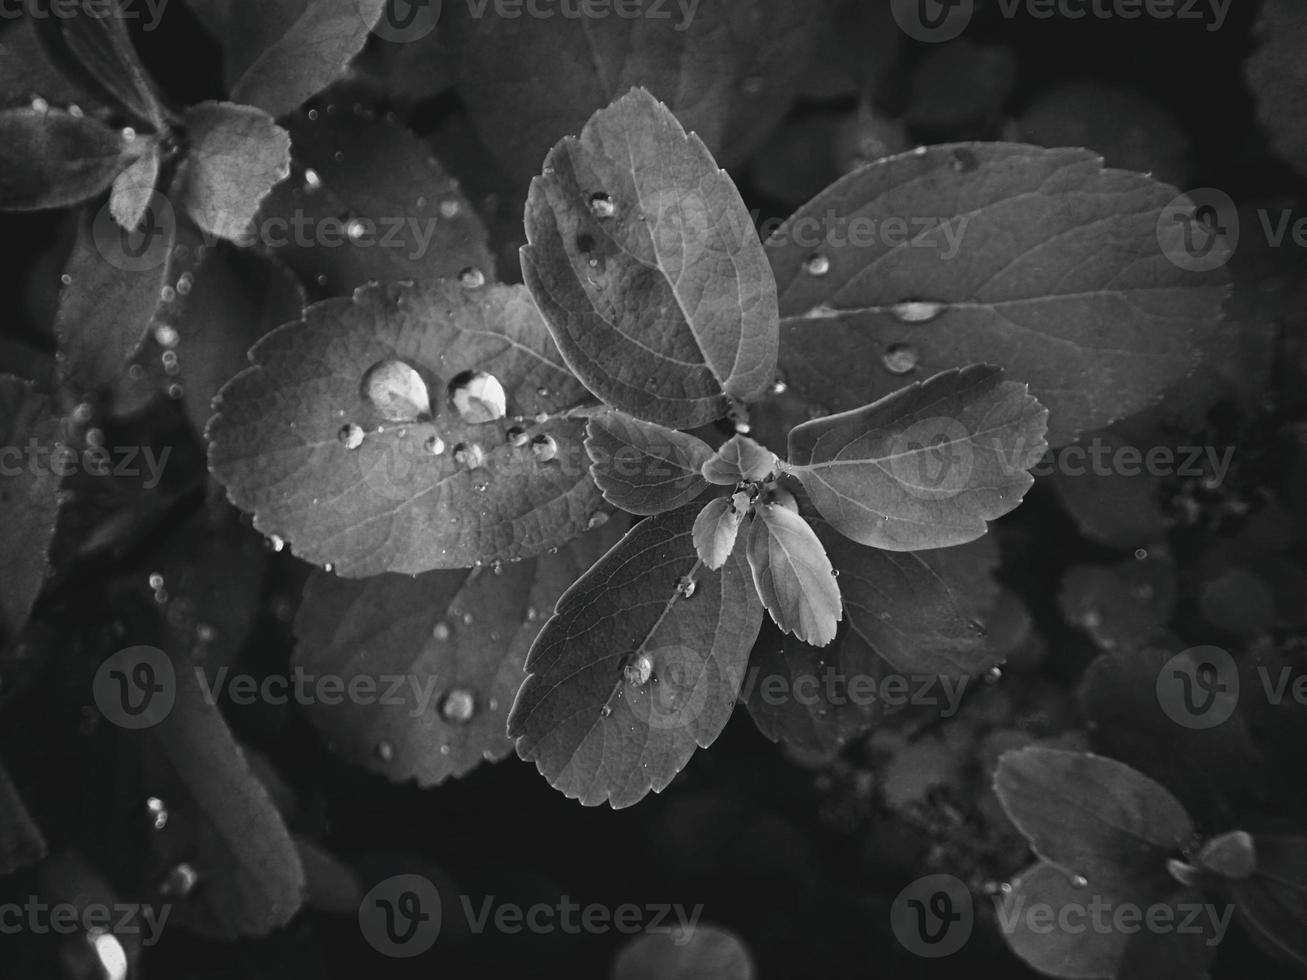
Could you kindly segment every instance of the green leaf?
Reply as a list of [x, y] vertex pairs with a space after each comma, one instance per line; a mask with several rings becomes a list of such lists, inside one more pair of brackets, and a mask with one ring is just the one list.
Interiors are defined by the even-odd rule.
[[772, 275], [739, 193], [696, 135], [687, 134], [670, 111], [643, 89], [636, 89], [591, 117], [578, 137], [566, 137], [548, 154], [543, 175], [533, 179], [526, 209], [527, 246], [522, 249], [522, 272], [570, 368], [603, 401], [632, 415], [673, 428], [690, 429], [727, 415], [731, 400], [756, 397], [773, 379], [776, 355], [776, 305]]
[[431, 149], [401, 125], [367, 111], [337, 111], [336, 98], [352, 102], [356, 95], [334, 91], [285, 121], [292, 137], [293, 177], [275, 186], [258, 217], [264, 244], [312, 286], [316, 283], [323, 295], [346, 295], [370, 281], [386, 282], [412, 279], [422, 284], [440, 278], [455, 278], [465, 270], [493, 280], [496, 266], [488, 247], [486, 227], [459, 185], [431, 155]]
[[1229, 882], [1231, 896], [1237, 905], [1241, 923], [1252, 938], [1271, 955], [1300, 969], [1307, 968], [1307, 941], [1301, 925], [1307, 918], [1307, 837], [1281, 835], [1257, 835], [1256, 842], [1258, 857], [1258, 870], [1252, 876]]
[[146, 217], [153, 198], [161, 167], [161, 157], [159, 148], [156, 143], [144, 154], [118, 175], [113, 183], [110, 198], [110, 212], [114, 220], [124, 229], [130, 232], [138, 229]]
[[485, 6], [478, 2], [444, 5], [452, 45], [461, 54], [458, 90], [481, 137], [506, 173], [522, 181], [534, 175], [536, 165], [560, 137], [577, 131], [590, 115], [635, 86], [644, 86], [669, 105], [688, 129], [698, 132], [724, 166], [733, 166], [749, 158], [793, 103], [799, 82], [828, 16], [828, 0], [758, 0], [750, 5], [704, 4], [694, 7], [652, 0], [625, 2], [621, 16], [522, 18], [477, 15]]
[[611, 971], [612, 980], [754, 980], [756, 968], [747, 948], [735, 934], [713, 926], [695, 925], [687, 932], [650, 932], [628, 941], [618, 952]]
[[781, 373], [803, 396], [836, 412], [856, 408], [925, 375], [977, 363], [994, 363], [1025, 384], [1050, 411], [1049, 440], [1055, 446], [1141, 409], [1193, 369], [1219, 322], [1228, 278], [1224, 272], [1189, 272], [1171, 260], [1183, 260], [1184, 215], [1193, 210], [1172, 188], [1141, 175], [1105, 169], [1092, 151], [976, 143], [934, 146], [881, 160], [844, 177], [798, 211], [767, 242], [781, 302]]
[[659, 793], [686, 764], [697, 747], [709, 747], [729, 720], [763, 614], [741, 557], [735, 554], [719, 572], [709, 572], [698, 562], [691, 535], [696, 509], [691, 506], [642, 521], [565, 593], [527, 658], [528, 677], [509, 716], [508, 735], [516, 740], [519, 757], [532, 761], [555, 788], [588, 806], [608, 802], [615, 808], [633, 805], [651, 790]]
[[1189, 845], [1195, 829], [1184, 807], [1162, 786], [1123, 763], [1095, 755], [1032, 747], [1002, 755], [994, 779], [995, 789], [1006, 812], [1040, 857], [1061, 867], [1067, 874], [1084, 876], [1095, 888], [1110, 890], [1150, 879], [1164, 869], [1166, 859]]
[[[563, 366], [536, 309], [523, 287], [492, 286], [474, 289], [443, 281], [423, 287], [403, 284], [360, 289], [353, 298], [328, 300], [306, 309], [304, 319], [271, 332], [251, 351], [255, 363], [220, 392], [220, 409], [208, 429], [210, 467], [238, 506], [254, 514], [256, 528], [288, 541], [299, 555], [316, 564], [330, 563], [345, 577], [363, 577], [387, 571], [410, 573], [531, 557], [580, 535], [595, 518], [601, 500], [583, 450], [585, 420], [569, 412], [587, 393]], [[509, 418], [491, 422], [467, 422], [454, 407], [451, 389], [463, 375], [482, 370], [497, 378], [506, 392]], [[401, 421], [388, 417], [378, 380], [406, 384], [429, 402], [431, 412]]]
[[695, 436], [643, 421], [616, 410], [604, 410], [591, 415], [587, 425], [586, 450], [592, 462], [591, 473], [607, 501], [633, 514], [648, 516], [676, 509], [697, 498], [708, 486], [699, 471], [712, 452], [709, 446]]
[[1003, 381], [1000, 369], [978, 365], [946, 372], [893, 394], [863, 408], [810, 421], [790, 430], [788, 471], [800, 478], [818, 511], [837, 531], [860, 543], [889, 550], [904, 551], [946, 547], [964, 543], [987, 533], [987, 523], [1015, 508], [1033, 481], [1027, 470], [1043, 456], [1046, 412], [1021, 384]]
[[712, 571], [722, 567], [733, 551], [744, 516], [733, 504], [732, 498], [720, 497], [709, 502], [698, 515], [692, 528], [692, 537], [699, 560]]
[[756, 589], [773, 620], [783, 631], [815, 646], [825, 646], [833, 640], [842, 614], [840, 591], [829, 559], [817, 535], [800, 515], [781, 505], [765, 505], [755, 509], [747, 537], [747, 557]]
[[1120, 646], [1139, 646], [1158, 636], [1174, 612], [1178, 596], [1175, 566], [1168, 557], [1151, 555], [1142, 560], [1132, 559], [1110, 566], [1075, 565], [1068, 569], [1058, 596], [1059, 606], [1069, 622], [1088, 631], [1101, 648], [1110, 649]]
[[774, 454], [746, 436], [737, 434], [723, 444], [703, 466], [703, 475], [710, 483], [725, 486], [733, 486], [741, 482], [759, 482], [774, 476], [780, 467], [780, 463]]
[[49, 564], [49, 552], [61, 501], [57, 459], [64, 450], [58, 440], [58, 429], [49, 397], [39, 392], [34, 384], [6, 375], [0, 375], [0, 447], [5, 447], [5, 464], [0, 471], [0, 643], [13, 638], [26, 622], [43, 585]]
[[164, 801], [172, 814], [167, 826], [151, 838], [161, 875], [178, 862], [188, 863], [199, 877], [192, 895], [173, 906], [173, 920], [177, 925], [208, 937], [226, 939], [265, 935], [290, 922], [303, 902], [305, 879], [297, 850], [279, 811], [205, 689], [199, 674], [188, 670], [176, 673], [176, 700], [168, 714], [153, 727], [127, 733], [125, 737], [141, 744], [143, 770], [151, 793]]
[[205, 26], [223, 46], [225, 76], [233, 101], [260, 108], [275, 118], [288, 114], [343, 75], [351, 59], [362, 50], [371, 30], [380, 16], [386, 0], [271, 0], [252, 5], [239, 0], [190, 0], [190, 5]]
[[44, 858], [47, 852], [47, 844], [43, 834], [28, 810], [20, 793], [13, 783], [6, 768], [0, 763], [0, 874], [9, 875]]
[[1307, 66], [1302, 62], [1301, 53], [1307, 40], [1307, 12], [1293, 0], [1267, 0], [1260, 6], [1260, 14], [1254, 30], [1259, 46], [1244, 66], [1245, 78], [1256, 99], [1258, 115], [1277, 153], [1301, 174], [1307, 174]]
[[322, 698], [308, 707], [308, 718], [343, 759], [396, 780], [414, 779], [422, 786], [435, 785], [505, 756], [513, 746], [505, 734], [508, 711], [524, 678], [523, 666], [529, 649], [558, 598], [621, 537], [615, 521], [552, 554], [493, 568], [431, 571], [414, 577], [390, 574], [349, 581], [318, 570], [310, 579], [295, 624], [297, 643], [292, 663], [312, 677], [342, 677], [352, 684], [367, 683], [373, 693], [332, 703]]
[[[45, 31], [54, 26], [69, 55], [70, 67], [75, 74], [84, 75], [140, 120], [150, 123], [157, 130], [164, 129], [164, 110], [155, 94], [147, 72], [133, 46], [128, 30], [128, 9], [121, 0], [82, 0], [74, 6], [63, 4], [52, 19], [37, 18], [38, 25]], [[147, 30], [157, 26], [157, 19], [162, 16], [163, 7], [150, 9], [155, 23], [145, 25]]]
[[1128, 475], [1116, 466], [1107, 471], [1087, 461], [1082, 451], [1092, 453], [1105, 449], [1114, 457], [1124, 452], [1137, 453], [1136, 459], [1145, 460], [1145, 448], [1133, 446], [1111, 430], [1097, 433], [1085, 441], [1090, 445], [1063, 449], [1049, 482], [1083, 534], [1092, 539], [1115, 547], [1134, 549], [1158, 540], [1164, 533], [1166, 525], [1160, 502], [1160, 480], [1143, 469]]
[[242, 241], [248, 238], [252, 221], [261, 203], [275, 185], [290, 173], [290, 136], [265, 113], [252, 107], [218, 102], [205, 102], [190, 108], [185, 116], [190, 145], [183, 188], [185, 208], [200, 228], [227, 240]]
[[153, 145], [151, 140], [140, 138], [130, 139], [97, 119], [60, 109], [24, 107], [0, 111], [0, 210], [25, 211], [67, 207], [97, 195], [109, 187], [116, 176]]

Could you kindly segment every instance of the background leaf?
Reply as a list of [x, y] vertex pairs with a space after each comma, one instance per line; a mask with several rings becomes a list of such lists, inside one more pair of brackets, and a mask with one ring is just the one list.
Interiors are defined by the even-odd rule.
[[710, 447], [695, 436], [645, 422], [613, 409], [591, 414], [587, 425], [586, 450], [592, 462], [591, 471], [606, 500], [615, 506], [634, 514], [646, 516], [673, 510], [698, 497], [708, 486], [699, 471], [712, 454]]
[[130, 139], [97, 119], [61, 109], [25, 107], [0, 111], [0, 210], [27, 211], [71, 206], [107, 189], [117, 175], [153, 145], [144, 138]]
[[[584, 420], [565, 413], [587, 395], [564, 368], [524, 287], [468, 288], [448, 281], [424, 287], [402, 285], [364, 289], [350, 299], [327, 300], [308, 309], [303, 320], [270, 333], [252, 352], [255, 363], [222, 390], [220, 409], [208, 429], [211, 468], [238, 506], [253, 513], [259, 530], [289, 541], [301, 557], [318, 564], [330, 563], [345, 577], [361, 577], [387, 571], [410, 573], [526, 558], [566, 542], [586, 529], [601, 504], [583, 450]], [[380, 363], [401, 363], [419, 373], [435, 418], [389, 423], [361, 389], [366, 373]], [[506, 392], [511, 419], [480, 423], [464, 422], [449, 400], [450, 384], [470, 370], [497, 376]], [[553, 458], [542, 459], [533, 440], [553, 446]], [[507, 429], [520, 428], [526, 443], [509, 442]]]
[[859, 543], [899, 551], [947, 547], [967, 542], [986, 533], [987, 523], [1015, 508], [1034, 480], [1027, 471], [1043, 455], [1046, 412], [1022, 385], [1002, 381], [1002, 371], [982, 364], [961, 370], [943, 373], [863, 408], [806, 422], [789, 431], [789, 471], [802, 481], [819, 513], [839, 532]]
[[1300, 55], [1307, 38], [1307, 11], [1292, 0], [1264, 0], [1254, 32], [1260, 45], [1246, 63], [1244, 71], [1247, 82], [1256, 99], [1258, 115], [1279, 155], [1301, 174], [1307, 174], [1307, 72]]
[[643, 89], [636, 89], [591, 117], [578, 137], [567, 137], [548, 154], [543, 175], [533, 180], [525, 214], [528, 245], [522, 251], [523, 274], [569, 366], [594, 393], [612, 406], [649, 421], [681, 429], [694, 428], [728, 414], [728, 398], [747, 399], [760, 393], [774, 376], [776, 349], [774, 287], [766, 259], [736, 188], [695, 134], [687, 135], [671, 112]]
[[649, 933], [628, 941], [616, 955], [611, 973], [612, 980], [752, 980], [756, 975], [755, 967], [747, 948], [735, 934], [713, 926], [697, 925], [688, 936], [673, 932]]
[[[311, 577], [296, 620], [297, 643], [293, 663], [311, 675], [372, 680], [376, 697], [370, 701], [316, 702], [308, 708], [309, 719], [343, 758], [396, 780], [416, 779], [420, 786], [431, 786], [507, 755], [513, 744], [505, 734], [507, 714], [522, 682], [527, 652], [561, 594], [619, 539], [621, 533], [615, 522], [570, 543], [557, 553], [494, 568], [434, 571], [413, 577], [391, 574], [349, 581], [318, 570]], [[392, 680], [403, 680], [402, 686], [392, 689]]]
[[23, 800], [4, 766], [0, 764], [0, 874], [9, 875], [20, 869], [44, 858], [47, 852], [47, 843], [39, 827], [34, 821]]
[[740, 555], [730, 558], [720, 572], [707, 572], [698, 562], [691, 536], [697, 509], [692, 506], [643, 520], [561, 597], [554, 615], [535, 642], [527, 660], [528, 675], [510, 715], [508, 730], [522, 759], [531, 760], [556, 789], [590, 807], [608, 801], [615, 808], [633, 805], [651, 791], [662, 792], [698, 748], [710, 746], [729, 719], [763, 613]]
[[1049, 443], [1059, 445], [1149, 405], [1169, 386], [1192, 371], [1220, 319], [1227, 274], [1185, 271], [1171, 257], [1184, 261], [1182, 220], [1193, 208], [1171, 188], [1138, 174], [1103, 169], [1097, 155], [1082, 149], [1044, 150], [1018, 144], [939, 145], [882, 160], [844, 177], [798, 211], [769, 239], [768, 248], [777, 281], [782, 315], [780, 372], [801, 394], [835, 412], [858, 407], [925, 375], [982, 362], [1001, 366], [1049, 409]]

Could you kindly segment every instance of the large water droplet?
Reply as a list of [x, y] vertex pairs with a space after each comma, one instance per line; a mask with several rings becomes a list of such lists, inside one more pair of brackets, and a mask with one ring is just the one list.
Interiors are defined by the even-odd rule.
[[616, 212], [616, 207], [609, 194], [602, 192], [593, 194], [589, 203], [591, 212], [598, 218], [603, 219], [612, 218]]
[[87, 938], [93, 948], [100, 967], [102, 980], [126, 980], [128, 973], [128, 957], [119, 939], [110, 932], [96, 928], [87, 930]]
[[447, 721], [463, 724], [471, 720], [475, 712], [475, 699], [472, 693], [464, 689], [456, 688], [450, 690], [443, 699], [440, 710], [442, 717]]
[[450, 387], [451, 400], [462, 418], [469, 423], [482, 423], [494, 421], [505, 417], [507, 410], [506, 393], [500, 381], [494, 376], [485, 372], [463, 372], [454, 379]]
[[416, 369], [404, 361], [396, 359], [387, 359], [376, 363], [366, 372], [362, 380], [361, 391], [364, 398], [372, 404], [383, 418], [389, 421], [413, 421], [431, 416], [431, 407], [429, 393], [426, 383]]
[[546, 433], [535, 437], [531, 442], [531, 450], [536, 459], [542, 462], [547, 462], [555, 459], [558, 453], [558, 445], [555, 439]]
[[166, 827], [170, 814], [163, 800], [157, 797], [149, 797], [146, 802], [146, 808], [152, 828], [157, 831], [162, 830]]
[[478, 267], [468, 267], [459, 272], [459, 281], [462, 286], [469, 289], [474, 289], [479, 288], [485, 285], [486, 279], [485, 275]]
[[828, 274], [831, 266], [830, 260], [826, 255], [817, 254], [808, 258], [804, 263], [804, 271], [809, 275], [816, 277], [821, 277]]
[[433, 435], [424, 440], [424, 447], [425, 451], [432, 455], [437, 456], [442, 455], [445, 451], [446, 445], [443, 439], [437, 435]]
[[623, 672], [624, 679], [628, 684], [638, 687], [647, 684], [653, 674], [653, 662], [647, 654], [641, 653], [625, 665]]
[[890, 310], [896, 318], [905, 323], [918, 324], [930, 322], [939, 316], [945, 310], [945, 304], [936, 302], [920, 301], [904, 301], [894, 305]]
[[160, 886], [160, 893], [166, 896], [183, 898], [190, 894], [198, 882], [199, 876], [194, 867], [187, 863], [182, 862], [170, 869]]
[[909, 344], [897, 343], [890, 346], [882, 357], [882, 361], [886, 369], [893, 374], [900, 375], [909, 373], [915, 369], [918, 363], [918, 355], [915, 349]]
[[364, 430], [356, 424], [350, 423], [341, 427], [338, 433], [338, 440], [345, 449], [350, 450], [358, 449], [364, 443]]

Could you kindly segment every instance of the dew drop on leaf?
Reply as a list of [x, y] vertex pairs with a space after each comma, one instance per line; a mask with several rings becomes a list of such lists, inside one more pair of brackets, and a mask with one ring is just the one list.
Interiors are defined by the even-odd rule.
[[394, 747], [389, 741], [383, 740], [377, 743], [375, 751], [379, 760], [383, 762], [390, 762], [394, 756]]
[[321, 188], [323, 183], [320, 176], [315, 169], [305, 169], [304, 177], [305, 187], [310, 192], [315, 191]]
[[890, 346], [882, 357], [882, 361], [885, 367], [890, 373], [898, 375], [910, 373], [916, 368], [918, 361], [918, 355], [915, 349], [909, 344], [898, 343]]
[[647, 684], [653, 674], [653, 664], [651, 659], [647, 654], [641, 653], [624, 667], [623, 675], [626, 682], [633, 686], [639, 687]]
[[501, 383], [495, 376], [485, 372], [463, 372], [454, 379], [450, 386], [450, 397], [456, 409], [465, 422], [476, 424], [494, 421], [505, 417], [507, 408], [506, 393]]
[[434, 456], [442, 455], [445, 451], [446, 445], [442, 438], [437, 435], [433, 435], [424, 440], [424, 448], [426, 452]]
[[165, 582], [164, 576], [160, 573], [154, 572], [148, 576], [148, 583], [150, 588], [156, 592], [164, 588]]
[[166, 896], [183, 898], [189, 895], [198, 882], [199, 876], [194, 867], [188, 863], [182, 862], [170, 869], [160, 886], [160, 893]]
[[168, 822], [170, 814], [163, 800], [157, 797], [149, 797], [146, 802], [146, 808], [152, 829], [158, 831], [164, 829]]
[[586, 526], [587, 530], [593, 530], [605, 525], [611, 516], [606, 512], [598, 511], [589, 518]]
[[179, 334], [175, 327], [169, 324], [159, 324], [154, 331], [154, 337], [156, 341], [161, 347], [168, 348], [172, 348], [176, 347], [179, 341]]
[[366, 230], [366, 226], [361, 220], [356, 218], [349, 221], [346, 226], [346, 234], [351, 241], [357, 242], [364, 237]]
[[273, 534], [269, 537], [269, 541], [274, 552], [281, 552], [285, 546], [285, 542], [283, 538], [277, 534]]
[[44, 98], [36, 97], [31, 102], [32, 111], [44, 113], [49, 110], [49, 103]]
[[1076, 875], [1071, 878], [1071, 883], [1074, 887], [1079, 888], [1087, 887], [1088, 883], [1087, 878], [1081, 875]]
[[822, 277], [829, 273], [831, 264], [829, 258], [824, 255], [817, 254], [810, 257], [804, 262], [804, 271], [809, 275], [816, 277]]
[[100, 967], [102, 980], [126, 980], [128, 973], [128, 961], [126, 953], [121, 943], [113, 933], [96, 928], [87, 931], [87, 938], [93, 948]]
[[485, 452], [478, 443], [459, 443], [454, 450], [454, 461], [470, 470], [476, 470], [485, 464]]
[[166, 285], [160, 289], [160, 298], [162, 302], [166, 304], [174, 301], [176, 297], [176, 293], [173, 287]]
[[338, 433], [338, 440], [345, 449], [350, 450], [358, 449], [364, 443], [364, 430], [352, 422], [341, 427]]
[[528, 443], [530, 438], [525, 430], [520, 427], [515, 426], [509, 428], [506, 433], [506, 442], [515, 448], [520, 448], [524, 446]]
[[1001, 666], [993, 666], [987, 670], [984, 676], [985, 683], [990, 684], [996, 683], [1002, 679], [1003, 673]]
[[612, 713], [612, 707], [606, 704], [600, 708], [600, 714], [602, 718], [606, 718], [610, 717]]
[[676, 586], [678, 594], [685, 599], [691, 599], [697, 590], [697, 584], [695, 580], [688, 576], [683, 576], [677, 580]]
[[918, 301], [904, 301], [895, 305], [890, 309], [894, 316], [903, 323], [918, 324], [930, 322], [939, 316], [945, 310], [945, 304], [936, 302]]
[[531, 449], [536, 459], [542, 462], [552, 461], [556, 458], [558, 451], [558, 446], [556, 441], [551, 435], [543, 434], [534, 438], [531, 442]]
[[452, 634], [452, 630], [448, 624], [444, 622], [437, 622], [432, 629], [432, 635], [434, 639], [440, 642], [444, 642], [449, 640]]
[[382, 417], [389, 421], [413, 421], [431, 415], [431, 404], [427, 385], [418, 372], [406, 362], [393, 358], [380, 361], [368, 369], [362, 380], [362, 396], [371, 403]]
[[446, 198], [440, 202], [439, 208], [441, 215], [447, 219], [451, 219], [458, 216], [461, 211], [461, 204], [457, 199], [451, 198]]
[[788, 385], [784, 380], [777, 378], [770, 386], [768, 390], [771, 395], [776, 396], [785, 394], [788, 390]]
[[612, 218], [616, 213], [616, 207], [609, 194], [602, 192], [593, 194], [589, 203], [591, 212], [598, 218], [603, 219]]
[[462, 286], [469, 289], [474, 289], [479, 288], [485, 285], [486, 279], [485, 275], [478, 267], [468, 267], [459, 272], [459, 281]]
[[450, 689], [443, 699], [440, 710], [442, 717], [447, 721], [463, 724], [471, 720], [475, 712], [475, 699], [471, 692], [460, 688]]
[[189, 295], [193, 287], [194, 279], [193, 274], [188, 272], [181, 275], [176, 285], [176, 290], [178, 294], [184, 296]]

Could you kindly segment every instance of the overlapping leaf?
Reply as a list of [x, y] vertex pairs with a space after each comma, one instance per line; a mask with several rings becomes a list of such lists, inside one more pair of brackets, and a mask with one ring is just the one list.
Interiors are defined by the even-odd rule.
[[184, 192], [186, 209], [200, 228], [226, 239], [239, 241], [247, 236], [251, 222], [261, 203], [275, 184], [287, 176], [290, 168], [290, 136], [266, 114], [254, 108], [227, 103], [205, 102], [191, 108], [185, 117], [190, 143]]
[[[442, 281], [428, 287], [401, 285], [360, 290], [354, 298], [328, 300], [309, 308], [302, 321], [279, 328], [253, 348], [254, 365], [232, 381], [220, 394], [220, 410], [209, 427], [210, 466], [236, 504], [254, 515], [257, 528], [288, 541], [299, 555], [316, 563], [331, 563], [348, 578], [389, 571], [410, 573], [531, 557], [580, 535], [600, 510], [601, 498], [590, 477], [583, 446], [584, 420], [566, 413], [587, 394], [562, 365], [536, 309], [522, 287], [469, 288]], [[389, 422], [362, 389], [365, 375], [380, 364], [408, 374], [429, 398], [432, 417]], [[506, 391], [510, 418], [481, 424], [462, 420], [449, 397], [449, 385], [470, 370], [494, 375]], [[509, 428], [520, 430], [521, 439], [509, 439]]]
[[612, 406], [649, 421], [680, 429], [694, 428], [728, 414], [731, 399], [753, 398], [772, 380], [776, 357], [776, 310], [773, 277], [737, 189], [694, 134], [687, 135], [671, 112], [643, 89], [636, 89], [591, 117], [578, 137], [566, 138], [549, 153], [543, 175], [533, 180], [526, 210], [527, 245], [522, 251], [523, 273], [569, 366], [594, 393]]
[[757, 507], [748, 529], [746, 552], [756, 590], [772, 618], [783, 631], [815, 646], [826, 646], [834, 639], [842, 611], [840, 592], [829, 558], [815, 532], [799, 514], [783, 506], [774, 504]]
[[712, 454], [708, 445], [695, 436], [643, 421], [613, 409], [592, 414], [587, 425], [586, 450], [592, 462], [592, 473], [606, 500], [616, 506], [633, 514], [647, 516], [673, 510], [691, 501], [709, 487], [699, 471]]
[[1002, 381], [1002, 371], [979, 364], [959, 371], [949, 371], [860, 409], [809, 421], [790, 431], [788, 470], [802, 481], [817, 510], [837, 531], [860, 543], [890, 550], [905, 551], [946, 547], [967, 542], [986, 533], [987, 523], [1015, 508], [1033, 481], [1028, 471], [1043, 454], [1046, 412], [1022, 385]]
[[95, 118], [61, 109], [24, 107], [0, 111], [0, 210], [26, 211], [71, 206], [108, 189], [116, 176], [150, 148], [152, 142], [144, 138], [130, 138]]
[[1307, 12], [1293, 0], [1267, 0], [1262, 4], [1256, 32], [1261, 45], [1245, 65], [1245, 76], [1256, 98], [1259, 116], [1279, 154], [1300, 173], [1307, 173], [1307, 67], [1303, 63], [1301, 52], [1307, 37]]
[[47, 851], [47, 844], [43, 834], [31, 815], [5, 767], [0, 764], [0, 874], [8, 875], [43, 858]]
[[1104, 169], [1093, 152], [1079, 149], [1048, 150], [1009, 144], [938, 145], [883, 160], [846, 176], [799, 210], [768, 242], [782, 311], [781, 374], [805, 396], [835, 412], [856, 408], [923, 376], [976, 363], [993, 363], [1021, 382], [1050, 410], [1049, 441], [1056, 446], [1146, 406], [1194, 368], [1221, 315], [1226, 273], [1186, 271], [1185, 233], [1194, 209], [1171, 188], [1142, 175]]
[[666, 787], [698, 747], [707, 747], [716, 739], [731, 714], [763, 613], [741, 556], [730, 558], [720, 572], [709, 572], [698, 562], [691, 536], [696, 509], [692, 506], [644, 520], [565, 593], [527, 658], [527, 678], [509, 717], [509, 732], [522, 758], [532, 760], [555, 788], [587, 805], [628, 806]]
[[723, 444], [703, 466], [703, 476], [711, 483], [724, 486], [732, 486], [741, 482], [759, 482], [775, 475], [779, 468], [779, 462], [774, 454], [746, 436], [737, 434]]

